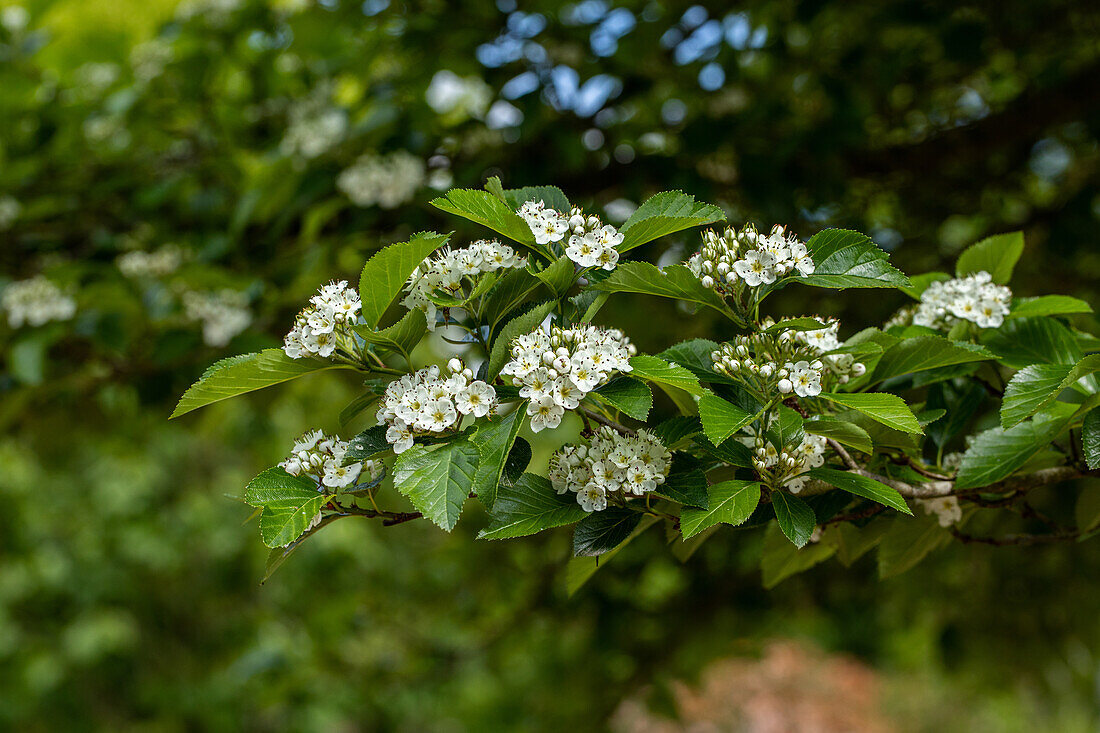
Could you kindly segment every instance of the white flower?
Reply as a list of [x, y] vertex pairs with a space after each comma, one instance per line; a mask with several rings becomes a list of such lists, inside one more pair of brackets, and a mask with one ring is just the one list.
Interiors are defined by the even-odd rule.
[[[516, 213], [526, 221], [538, 245], [548, 245], [558, 254], [563, 254], [583, 268], [600, 267], [610, 271], [616, 267], [620, 255], [615, 248], [622, 243], [625, 236], [613, 226], [602, 223], [598, 216], [585, 216], [582, 210], [575, 207], [567, 214], [548, 207], [540, 200], [531, 200], [524, 203]], [[565, 234], [570, 234], [563, 253], [558, 243], [565, 239]]]
[[916, 499], [917, 503], [924, 509], [926, 513], [936, 515], [939, 526], [947, 528], [962, 520], [962, 510], [957, 498], [953, 495], [929, 499]]
[[0, 298], [0, 305], [8, 314], [9, 325], [13, 328], [19, 328], [25, 324], [33, 327], [40, 326], [52, 320], [69, 320], [76, 312], [76, 303], [72, 298], [64, 294], [60, 288], [44, 277], [38, 276], [30, 279], [14, 282], [5, 287]]
[[397, 151], [389, 155], [381, 156], [368, 154], [362, 156], [350, 167], [341, 172], [337, 178], [337, 186], [352, 202], [361, 207], [378, 206], [384, 209], [393, 209], [413, 199], [417, 190], [425, 183], [425, 166], [422, 160], [406, 151]]
[[347, 466], [339, 465], [339, 461], [334, 458], [326, 461], [324, 465], [324, 474], [322, 478], [322, 483], [331, 488], [342, 488], [355, 483], [362, 469], [362, 465], [357, 463]]
[[346, 281], [335, 281], [322, 286], [315, 295], [310, 298], [309, 305], [296, 316], [295, 325], [284, 339], [284, 352], [293, 359], [312, 355], [326, 358], [332, 355], [339, 344], [340, 337], [349, 338], [350, 327], [357, 323], [362, 305], [358, 291], [348, 286]]
[[484, 382], [477, 381], [467, 387], [456, 395], [456, 405], [459, 411], [464, 414], [471, 414], [479, 418], [488, 414], [496, 398], [496, 393], [493, 387]]
[[530, 425], [532, 432], [537, 433], [545, 429], [555, 429], [560, 423], [565, 410], [553, 401], [553, 397], [547, 396], [537, 400], [533, 400], [528, 404], [527, 413], [530, 417]]
[[733, 268], [746, 284], [754, 287], [763, 284], [769, 284], [775, 282], [776, 274], [774, 269], [775, 259], [771, 253], [753, 250], [746, 253], [744, 258], [734, 263]]
[[816, 396], [822, 392], [820, 370], [814, 368], [808, 361], [798, 361], [800, 362], [785, 365], [789, 371], [794, 393], [801, 397], [809, 397]]
[[804, 243], [796, 242], [790, 246], [789, 255], [795, 268], [804, 276], [812, 275], [815, 271], [815, 264]]
[[604, 488], [593, 482], [588, 482], [581, 491], [577, 493], [577, 500], [582, 509], [587, 512], [601, 511], [606, 508], [607, 504], [606, 493]]
[[[989, 273], [983, 271], [961, 278], [931, 283], [921, 295], [921, 302], [912, 316], [913, 324], [947, 330], [952, 326], [956, 319], [970, 321], [982, 328], [995, 328], [1001, 325], [1011, 306], [1012, 292], [1006, 287], [993, 284]], [[899, 313], [899, 317], [909, 315]]]
[[590, 446], [566, 445], [551, 457], [548, 474], [552, 484], [559, 493], [570, 491], [578, 494], [578, 502], [589, 511], [599, 511], [606, 507], [606, 496], [617, 493], [626, 496], [640, 496], [653, 490], [665, 481], [672, 456], [653, 434], [643, 429], [632, 435], [621, 435], [604, 426], [592, 437]]
[[433, 432], [441, 432], [454, 424], [457, 419], [457, 412], [453, 403], [448, 399], [436, 399], [428, 402], [421, 410], [415, 427]]
[[399, 454], [412, 447], [414, 441], [414, 437], [411, 429], [403, 422], [399, 420], [395, 420], [387, 429], [386, 436], [386, 440], [393, 445], [394, 454]]

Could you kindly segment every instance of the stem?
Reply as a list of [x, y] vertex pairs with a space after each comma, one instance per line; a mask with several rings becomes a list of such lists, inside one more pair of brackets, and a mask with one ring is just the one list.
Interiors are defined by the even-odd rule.
[[606, 426], [626, 435], [632, 435], [637, 434], [635, 430], [604, 416], [593, 410], [584, 406], [578, 406], [578, 412], [582, 415], [582, 419], [586, 416], [596, 423]]

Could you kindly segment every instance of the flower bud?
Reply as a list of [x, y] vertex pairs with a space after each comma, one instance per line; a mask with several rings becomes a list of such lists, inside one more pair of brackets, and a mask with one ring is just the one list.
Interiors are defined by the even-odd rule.
[[784, 378], [780, 379], [777, 386], [780, 393], [785, 394], [790, 393], [793, 389], [793, 383], [788, 379]]
[[857, 377], [863, 376], [866, 372], [866, 367], [862, 362], [857, 362], [852, 365], [851, 370], [853, 375]]
[[461, 372], [463, 368], [462, 362], [457, 358], [453, 358], [449, 360], [447, 365], [449, 370], [452, 372]]

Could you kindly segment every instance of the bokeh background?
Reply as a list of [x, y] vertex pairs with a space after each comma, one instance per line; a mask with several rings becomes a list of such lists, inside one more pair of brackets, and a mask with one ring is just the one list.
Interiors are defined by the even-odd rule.
[[[389, 528], [348, 519], [319, 534], [264, 583], [266, 551], [236, 494], [308, 427], [357, 432], [337, 419], [356, 391], [355, 379], [324, 374], [168, 421], [173, 401], [215, 358], [277, 344], [299, 306], [323, 280], [354, 277], [371, 251], [423, 229], [457, 230], [459, 239], [482, 234], [427, 204], [439, 191], [500, 175], [507, 187], [551, 183], [615, 223], [653, 192], [677, 187], [724, 207], [732, 222], [787, 223], [804, 236], [831, 225], [869, 232], [907, 273], [947, 268], [960, 249], [987, 234], [1023, 228], [1029, 244], [1014, 281], [1017, 295], [1065, 292], [1096, 304], [1100, 280], [1100, 6], [1089, 0], [747, 2], [397, 0], [0, 0], [0, 288], [42, 273], [77, 302], [74, 318], [37, 327], [0, 325], [0, 728], [19, 730], [489, 731], [494, 730], [709, 730], [1094, 731], [1100, 723], [1100, 559], [1097, 544], [1022, 548], [946, 547], [910, 572], [879, 582], [872, 557], [845, 568], [832, 561], [765, 591], [760, 586], [758, 533], [721, 531], [682, 564], [655, 531], [636, 540], [570, 598], [566, 591], [567, 532], [496, 544], [473, 541], [485, 518], [473, 507], [451, 536], [417, 522]], [[626, 299], [603, 312], [648, 351], [693, 335], [726, 338], [715, 323], [666, 303]], [[776, 311], [840, 314], [846, 334], [890, 315], [901, 295], [787, 292]], [[696, 244], [687, 234], [647, 246], [637, 256], [669, 262]]]

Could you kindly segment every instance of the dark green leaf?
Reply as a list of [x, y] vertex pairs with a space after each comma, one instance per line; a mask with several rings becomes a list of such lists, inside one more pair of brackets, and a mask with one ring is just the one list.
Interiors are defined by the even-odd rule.
[[614, 549], [628, 538], [637, 526], [642, 517], [641, 513], [628, 509], [612, 506], [602, 511], [591, 513], [576, 525], [573, 541], [574, 556], [594, 556], [606, 553]]
[[1093, 408], [1085, 417], [1082, 427], [1082, 440], [1084, 456], [1089, 469], [1094, 470], [1100, 468], [1100, 408]]
[[953, 342], [940, 336], [929, 336], [905, 339], [885, 350], [874, 371], [873, 381], [879, 381], [892, 377], [942, 367], [994, 358], [994, 354], [979, 346], [964, 342]]
[[1002, 427], [1007, 429], [1025, 420], [1054, 401], [1060, 394], [1084, 377], [1100, 370], [1100, 354], [1085, 357], [1075, 365], [1057, 364], [1037, 364], [1026, 367], [1016, 373], [1010, 381], [1005, 391], [1000, 413]]
[[867, 432], [853, 423], [829, 417], [822, 416], [803, 422], [805, 432], [830, 438], [843, 445], [869, 454], [873, 452], [873, 443]]
[[525, 412], [522, 404], [508, 414], [491, 421], [483, 421], [469, 439], [478, 452], [477, 468], [474, 475], [472, 491], [490, 511], [493, 509], [506, 460], [523, 422]]
[[673, 500], [685, 506], [691, 506], [707, 509], [709, 505], [706, 477], [698, 460], [690, 455], [682, 453], [675, 453], [672, 462], [669, 473], [665, 483], [657, 486], [655, 493]]
[[1049, 317], [1036, 317], [1008, 320], [999, 330], [988, 329], [982, 333], [982, 342], [997, 355], [998, 360], [1010, 367], [1018, 369], [1037, 363], [1052, 363], [1075, 364], [1083, 355], [1072, 332], [1057, 320]]
[[700, 509], [685, 507], [682, 511], [680, 521], [682, 536], [687, 539], [718, 523], [723, 523], [736, 526], [746, 521], [756, 508], [760, 499], [761, 491], [759, 483], [750, 481], [730, 480], [713, 485], [708, 488], [709, 509]]
[[642, 421], [646, 420], [653, 403], [653, 396], [650, 387], [639, 380], [629, 377], [619, 377], [596, 389], [593, 394], [634, 419]]
[[491, 523], [478, 534], [479, 539], [504, 539], [534, 534], [542, 530], [573, 523], [584, 519], [587, 514], [576, 501], [576, 495], [570, 491], [560, 496], [545, 478], [525, 473], [513, 485], [501, 486], [490, 512]]
[[406, 362], [411, 364], [410, 353], [421, 340], [427, 331], [424, 313], [418, 309], [411, 310], [395, 324], [387, 328], [377, 331], [366, 326], [357, 326], [353, 329], [366, 342], [400, 354], [405, 358]]
[[511, 342], [516, 338], [521, 335], [533, 332], [554, 309], [555, 305], [553, 301], [534, 305], [530, 310], [508, 322], [500, 331], [494, 339], [488, 364], [486, 381], [492, 381], [511, 357]]
[[345, 465], [356, 462], [367, 460], [383, 452], [389, 451], [391, 447], [385, 437], [387, 430], [387, 426], [383, 424], [374, 426], [365, 430], [349, 441], [348, 449], [345, 458]]
[[1007, 318], [1011, 319], [1038, 316], [1066, 315], [1093, 312], [1091, 306], [1084, 301], [1066, 295], [1047, 295], [1030, 298], [1018, 298], [1014, 300]]
[[819, 480], [844, 491], [879, 503], [906, 514], [913, 514], [901, 494], [894, 489], [870, 478], [854, 473], [821, 467], [809, 470], [809, 477]]
[[964, 489], [982, 487], [1006, 478], [1022, 466], [1036, 453], [1047, 446], [1061, 431], [1074, 411], [1074, 406], [1064, 403], [1054, 402], [1046, 411], [1035, 416], [1034, 420], [1019, 424], [1007, 430], [998, 427], [979, 434], [964, 454], [956, 480], [956, 489]]
[[472, 489], [478, 462], [478, 449], [464, 438], [448, 442], [427, 446], [417, 444], [399, 455], [394, 467], [394, 484], [424, 516], [446, 531], [452, 530], [458, 519], [465, 501]]
[[784, 491], [773, 491], [771, 495], [772, 503], [779, 526], [785, 536], [797, 547], [804, 547], [808, 542], [816, 526], [816, 518], [814, 512], [810, 506], [800, 499]]

